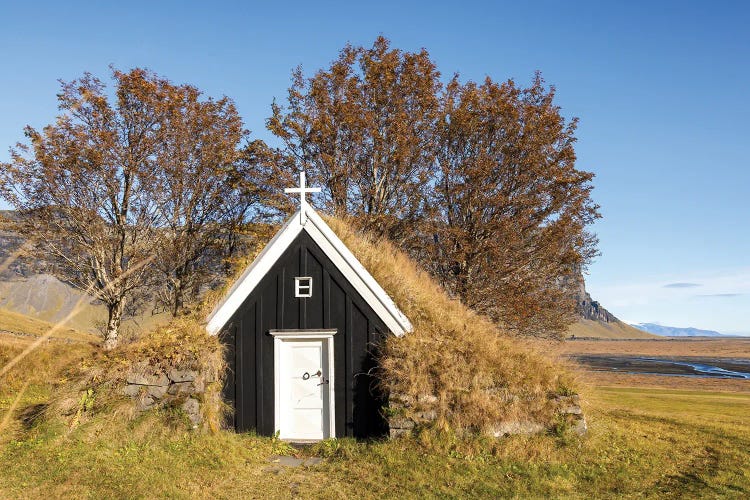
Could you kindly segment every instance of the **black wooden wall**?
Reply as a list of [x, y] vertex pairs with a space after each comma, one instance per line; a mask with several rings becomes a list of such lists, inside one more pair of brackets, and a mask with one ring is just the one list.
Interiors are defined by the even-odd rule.
[[[260, 435], [273, 435], [274, 429], [274, 343], [269, 329], [338, 329], [334, 336], [335, 396], [335, 428], [337, 437], [350, 436], [364, 438], [382, 435], [387, 429], [380, 412], [384, 402], [371, 371], [375, 366], [375, 355], [377, 347], [387, 329], [380, 319], [304, 230], [290, 246], [247, 298], [222, 333], [222, 339], [227, 345], [227, 360], [229, 367], [224, 389], [224, 397], [235, 409], [233, 423], [237, 431], [255, 430]], [[294, 278], [298, 276], [313, 276], [313, 292], [311, 298], [295, 298]]]

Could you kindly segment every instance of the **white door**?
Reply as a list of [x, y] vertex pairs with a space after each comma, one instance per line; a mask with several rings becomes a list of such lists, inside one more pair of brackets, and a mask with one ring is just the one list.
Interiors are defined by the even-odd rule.
[[277, 338], [275, 345], [278, 364], [276, 375], [276, 384], [277, 410], [276, 423], [280, 438], [288, 440], [321, 440], [332, 436], [332, 382], [330, 378], [332, 373], [332, 338]]

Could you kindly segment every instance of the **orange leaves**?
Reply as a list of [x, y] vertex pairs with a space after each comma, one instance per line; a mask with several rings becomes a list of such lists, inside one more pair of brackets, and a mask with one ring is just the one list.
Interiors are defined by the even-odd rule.
[[[56, 261], [55, 271], [65, 280], [85, 289], [105, 303], [110, 313], [107, 337], [115, 338], [125, 306], [134, 311], [153, 292], [153, 283], [179, 283], [179, 289], [171, 288], [174, 310], [180, 310], [189, 287], [199, 287], [202, 281], [193, 279], [207, 262], [221, 258], [222, 251], [213, 247], [223, 239], [216, 231], [232, 231], [248, 210], [237, 212], [234, 205], [248, 207], [237, 192], [243, 180], [238, 172], [239, 146], [247, 134], [231, 100], [224, 97], [217, 100], [201, 99], [201, 91], [189, 85], [177, 85], [147, 70], [137, 68], [127, 72], [112, 69], [116, 98], [111, 100], [103, 82], [87, 73], [72, 82], [62, 82], [58, 98], [61, 115], [43, 130], [25, 129], [31, 145], [15, 149], [10, 165], [0, 171], [1, 194], [18, 209], [30, 213], [24, 230], [39, 241], [40, 250]], [[134, 263], [146, 261], [150, 264], [132, 273]], [[166, 279], [157, 276], [158, 271], [167, 275]]]
[[433, 220], [434, 245], [426, 245], [429, 256], [426, 261], [445, 286], [471, 306], [516, 331], [538, 335], [552, 335], [562, 330], [572, 316], [573, 306], [559, 280], [576, 273], [590, 259], [593, 240], [580, 237], [584, 227], [599, 215], [589, 197], [592, 174], [575, 170], [574, 136], [575, 122], [566, 123], [553, 103], [554, 89], [547, 90], [538, 73], [531, 87], [520, 90], [512, 80], [499, 85], [488, 78], [480, 85], [470, 82], [462, 85], [456, 77], [448, 84], [444, 101], [444, 118], [441, 122], [438, 159], [440, 171], [435, 202], [437, 216]]
[[405, 231], [403, 219], [413, 219], [421, 212], [424, 198], [422, 189], [432, 176], [434, 169], [434, 136], [431, 132], [438, 117], [439, 76], [426, 51], [414, 54], [390, 48], [388, 40], [380, 36], [370, 48], [346, 46], [329, 68], [317, 72], [306, 80], [298, 68], [294, 73], [286, 107], [272, 106], [273, 114], [268, 121], [268, 128], [285, 142], [284, 154], [292, 161], [295, 169], [305, 169], [312, 181], [325, 187], [326, 206], [334, 213], [356, 215], [368, 227], [381, 233], [396, 235]]

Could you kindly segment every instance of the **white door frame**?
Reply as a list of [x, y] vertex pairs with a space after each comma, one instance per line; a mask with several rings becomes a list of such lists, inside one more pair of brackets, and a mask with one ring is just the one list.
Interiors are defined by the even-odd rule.
[[337, 329], [312, 329], [310, 330], [270, 330], [269, 334], [274, 337], [274, 381], [275, 391], [274, 432], [280, 432], [281, 422], [281, 385], [280, 381], [281, 353], [282, 342], [293, 340], [322, 340], [326, 345], [328, 361], [327, 374], [329, 420], [328, 427], [328, 438], [336, 437], [335, 428], [335, 395], [334, 372], [334, 355], [333, 336], [337, 333]]

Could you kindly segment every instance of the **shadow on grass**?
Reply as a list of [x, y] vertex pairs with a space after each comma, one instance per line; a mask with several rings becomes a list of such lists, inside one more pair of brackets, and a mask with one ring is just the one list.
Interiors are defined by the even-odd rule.
[[24, 429], [29, 430], [37, 424], [50, 404], [44, 403], [35, 404], [29, 405], [20, 410], [17, 417], [18, 421], [23, 425]]

